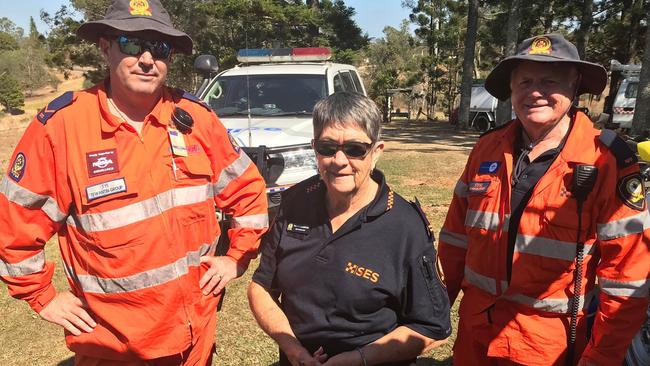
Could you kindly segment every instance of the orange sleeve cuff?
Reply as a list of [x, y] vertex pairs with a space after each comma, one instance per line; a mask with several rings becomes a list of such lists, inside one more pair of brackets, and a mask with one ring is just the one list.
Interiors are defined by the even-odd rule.
[[29, 305], [36, 313], [40, 313], [44, 307], [45, 307], [53, 300], [56, 295], [56, 291], [54, 286], [50, 283], [49, 285], [37, 294], [27, 301]]
[[247, 269], [250, 261], [256, 257], [256, 251], [250, 251], [244, 252], [237, 248], [230, 248], [225, 255], [231, 258], [242, 268]]

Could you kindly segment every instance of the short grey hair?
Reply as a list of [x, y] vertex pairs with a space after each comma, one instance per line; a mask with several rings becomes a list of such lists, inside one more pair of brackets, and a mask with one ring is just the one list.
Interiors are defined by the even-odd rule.
[[340, 126], [344, 127], [350, 125], [354, 126], [364, 131], [373, 143], [379, 141], [381, 130], [382, 115], [378, 107], [370, 98], [358, 93], [344, 91], [332, 94], [318, 102], [315, 106], [313, 112], [313, 126], [314, 138], [318, 139], [326, 127], [333, 126]]

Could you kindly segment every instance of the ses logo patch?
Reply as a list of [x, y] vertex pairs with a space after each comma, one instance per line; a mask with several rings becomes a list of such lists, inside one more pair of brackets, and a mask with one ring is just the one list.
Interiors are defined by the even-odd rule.
[[14, 181], [19, 182], [22, 178], [24, 174], [26, 167], [26, 159], [25, 155], [20, 151], [16, 156], [12, 165], [9, 172], [9, 175]]
[[362, 278], [370, 281], [374, 283], [378, 282], [380, 275], [379, 273], [372, 270], [368, 268], [362, 267], [354, 263], [348, 262], [345, 271], [349, 273]]

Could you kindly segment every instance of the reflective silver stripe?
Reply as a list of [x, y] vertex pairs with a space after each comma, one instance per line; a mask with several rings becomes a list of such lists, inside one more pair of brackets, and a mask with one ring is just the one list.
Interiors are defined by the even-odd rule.
[[504, 217], [504, 219], [502, 227], [502, 231], [504, 232], [508, 232], [509, 230], [509, 228], [510, 214], [505, 214]]
[[213, 244], [204, 244], [196, 251], [187, 252], [187, 255], [170, 264], [157, 268], [135, 274], [127, 277], [117, 278], [103, 278], [91, 275], [76, 275], [72, 269], [66, 266], [66, 274], [74, 281], [79, 284], [84, 292], [91, 293], [109, 294], [130, 292], [160, 285], [177, 279], [189, 272], [190, 267], [195, 267], [200, 265], [200, 257], [208, 253], [214, 253], [218, 242], [218, 236]]
[[467, 237], [466, 235], [454, 233], [443, 229], [440, 233], [440, 241], [456, 247], [462, 248], [463, 249], [467, 249]]
[[597, 224], [598, 239], [602, 240], [610, 240], [629, 235], [641, 233], [642, 232], [650, 227], [650, 214], [646, 209], [638, 214], [624, 218], [604, 224]]
[[466, 214], [465, 225], [470, 227], [487, 229], [490, 230], [495, 230], [498, 228], [499, 220], [499, 214], [495, 212], [468, 210]]
[[7, 276], [16, 277], [28, 275], [42, 271], [45, 265], [45, 256], [44, 251], [41, 250], [35, 255], [20, 262], [16, 263], [9, 263], [0, 261], [0, 276]]
[[230, 183], [243, 174], [252, 162], [251, 161], [247, 154], [242, 151], [238, 159], [237, 159], [227, 167], [223, 169], [217, 181], [214, 185], [214, 194], [215, 196], [221, 193]]
[[251, 215], [235, 217], [232, 218], [232, 227], [235, 228], [243, 227], [248, 228], [267, 228], [269, 224], [268, 214], [257, 214], [255, 215]]
[[20, 186], [5, 176], [0, 183], [0, 192], [6, 196], [8, 200], [18, 205], [31, 209], [41, 209], [53, 222], [61, 222], [65, 220], [68, 215], [60, 210], [54, 198], [50, 197], [50, 196], [37, 194], [26, 189]]
[[454, 194], [458, 196], [463, 198], [468, 196], [468, 186], [462, 180], [458, 180], [455, 187], [454, 192]]
[[475, 272], [466, 266], [464, 270], [464, 275], [466, 280], [471, 284], [493, 295], [496, 295], [496, 283], [495, 279], [479, 274]]
[[[541, 311], [564, 314], [568, 314], [570, 311], [573, 298], [554, 298], [538, 299], [520, 294], [514, 294], [503, 297], [509, 300], [520, 303]], [[588, 305], [597, 292], [593, 291], [586, 295], [587, 300], [585, 303], [585, 296], [580, 296], [579, 301], [580, 309], [584, 309], [586, 304]]]
[[[541, 237], [529, 236], [518, 234], [515, 243], [515, 250], [516, 252], [529, 254], [569, 261], [574, 261], [576, 254], [576, 244], [574, 243], [555, 240]], [[584, 255], [590, 255], [594, 248], [592, 244], [586, 244], [584, 247]]]
[[603, 277], [598, 277], [599, 285], [603, 292], [613, 296], [635, 297], [642, 298], [648, 297], [650, 285], [649, 280], [627, 281], [620, 281], [602, 278]]
[[204, 185], [187, 187], [173, 189], [159, 194], [151, 198], [116, 209], [100, 213], [86, 214], [77, 216], [76, 220], [67, 220], [68, 224], [75, 226], [79, 223], [86, 232], [94, 232], [118, 228], [156, 216], [167, 210], [180, 206], [198, 203], [211, 199], [213, 195], [211, 184]]

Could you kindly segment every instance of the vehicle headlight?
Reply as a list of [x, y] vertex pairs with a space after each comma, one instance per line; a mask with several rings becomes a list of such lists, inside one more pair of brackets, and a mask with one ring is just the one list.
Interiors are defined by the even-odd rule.
[[303, 150], [298, 150], [282, 152], [281, 154], [284, 160], [284, 171], [291, 170], [316, 170], [317, 166], [314, 151], [311, 149], [305, 149]]

